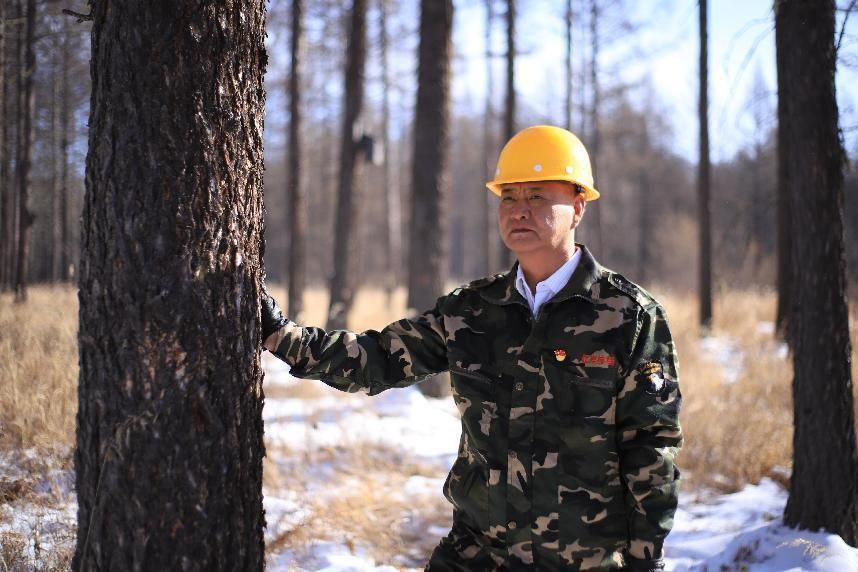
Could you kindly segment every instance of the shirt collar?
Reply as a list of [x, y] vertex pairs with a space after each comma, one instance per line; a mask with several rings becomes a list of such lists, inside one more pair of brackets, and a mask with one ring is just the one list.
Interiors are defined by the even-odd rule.
[[[569, 281], [581, 258], [582, 252], [580, 248], [576, 247], [575, 253], [549, 277], [537, 284], [537, 290], [543, 287], [549, 291], [547, 293], [549, 298], [560, 291]], [[521, 267], [519, 263], [517, 268], [515, 284], [518, 291], [526, 299], [532, 299], [533, 295], [530, 290]]]
[[[568, 282], [553, 299], [556, 302], [575, 296], [595, 302], [594, 293], [590, 290], [603, 276], [605, 269], [598, 263], [585, 245], [576, 243], [581, 255], [580, 261]], [[502, 305], [517, 303], [527, 306], [527, 302], [519, 292], [515, 285], [518, 263], [517, 261], [511, 270], [498, 275], [487, 281], [479, 289], [481, 297], [491, 303]]]

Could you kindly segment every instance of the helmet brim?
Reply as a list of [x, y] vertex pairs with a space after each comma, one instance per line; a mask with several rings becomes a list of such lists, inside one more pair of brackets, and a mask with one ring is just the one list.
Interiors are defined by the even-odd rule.
[[504, 179], [496, 179], [486, 183], [487, 189], [500, 197], [501, 191], [501, 186], [505, 184], [519, 183], [539, 181], [562, 181], [576, 184], [585, 190], [585, 201], [591, 201], [596, 200], [600, 197], [600, 193], [593, 187], [582, 183], [574, 178], [556, 177], [552, 177], [548, 179], [544, 177], [528, 177], [524, 178]]

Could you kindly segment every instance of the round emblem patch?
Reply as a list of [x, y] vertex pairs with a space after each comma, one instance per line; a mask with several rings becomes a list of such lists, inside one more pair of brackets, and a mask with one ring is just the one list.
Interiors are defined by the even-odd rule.
[[661, 362], [644, 362], [637, 368], [638, 374], [636, 377], [638, 382], [648, 394], [657, 395], [662, 393], [666, 385], [663, 368]]

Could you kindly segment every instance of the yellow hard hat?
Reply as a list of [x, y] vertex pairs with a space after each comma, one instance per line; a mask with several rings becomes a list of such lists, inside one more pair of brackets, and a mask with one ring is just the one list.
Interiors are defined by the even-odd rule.
[[487, 188], [500, 196], [500, 186], [504, 184], [537, 181], [547, 181], [552, 180], [565, 181], [579, 185], [585, 190], [585, 199], [589, 201], [596, 200], [601, 194], [593, 187], [593, 178], [589, 156], [582, 142], [573, 134], [567, 130], [556, 126], [540, 125], [526, 128], [518, 133], [509, 140], [500, 153], [494, 179], [486, 183]]

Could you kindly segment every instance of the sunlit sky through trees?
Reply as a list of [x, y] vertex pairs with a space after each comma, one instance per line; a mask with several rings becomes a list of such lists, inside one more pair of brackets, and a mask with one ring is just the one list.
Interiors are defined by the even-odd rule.
[[[697, 123], [699, 38], [697, 0], [665, 0], [650, 2], [623, 0], [601, 0], [599, 78], [604, 93], [602, 109], [610, 109], [610, 91], [623, 84], [629, 85], [628, 98], [639, 110], [650, 105], [668, 118], [674, 130], [659, 141], [690, 160], [696, 162], [698, 134]], [[776, 100], [775, 39], [771, 0], [710, 0], [709, 15], [710, 127], [711, 153], [714, 161], [726, 160], [753, 143], [755, 137], [764, 137], [755, 124], [752, 100], [762, 98], [766, 129], [775, 126]], [[519, 127], [538, 122], [564, 124], [565, 38], [565, 0], [518, 0], [516, 86], [519, 99]], [[453, 82], [454, 114], [483, 115], [486, 86], [485, 41], [485, 0], [457, 0], [455, 17]], [[416, 53], [419, 24], [419, 1], [398, 0], [399, 7], [390, 18], [391, 46], [391, 74], [396, 84], [391, 91], [394, 136], [406, 128], [411, 119], [416, 81]], [[853, 14], [847, 24], [838, 61], [837, 91], [846, 150], [854, 157], [858, 152], [858, 15]], [[289, 60], [287, 31], [269, 23], [271, 62], [268, 75], [267, 140], [270, 149], [282, 148], [288, 116], [284, 90]], [[590, 61], [590, 0], [574, 0], [577, 11], [573, 42], [574, 94], [573, 130], [581, 131], [581, 71]], [[503, 103], [506, 41], [503, 14], [505, 2], [496, 1], [495, 28], [493, 33], [494, 71], [494, 105], [498, 126]], [[369, 30], [371, 49], [367, 66], [367, 104], [377, 107], [381, 97], [375, 16], [371, 14]], [[327, 88], [334, 103], [340, 104], [341, 76], [331, 61]], [[271, 16], [286, 22], [289, 2], [272, 1]], [[839, 0], [837, 33], [841, 27], [848, 0]], [[589, 106], [589, 70], [582, 101]], [[345, 50], [345, 35], [338, 46]]]

